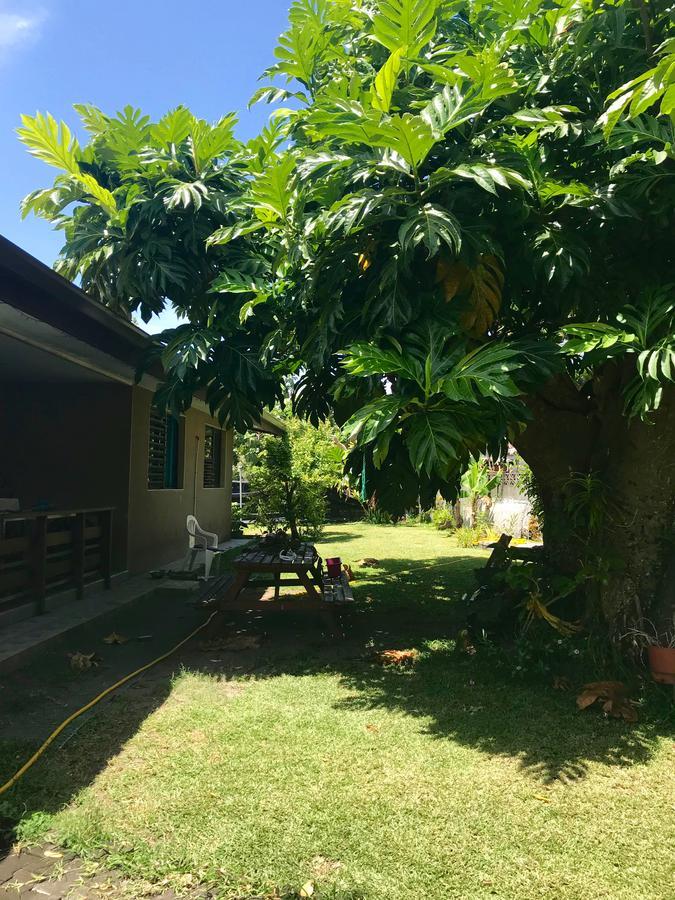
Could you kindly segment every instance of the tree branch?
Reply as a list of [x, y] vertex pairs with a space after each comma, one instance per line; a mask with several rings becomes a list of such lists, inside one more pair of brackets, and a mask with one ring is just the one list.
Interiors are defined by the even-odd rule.
[[651, 56], [653, 52], [653, 41], [649, 10], [647, 3], [643, 0], [634, 0], [634, 5], [640, 16], [641, 24], [644, 37], [645, 47], [648, 56]]

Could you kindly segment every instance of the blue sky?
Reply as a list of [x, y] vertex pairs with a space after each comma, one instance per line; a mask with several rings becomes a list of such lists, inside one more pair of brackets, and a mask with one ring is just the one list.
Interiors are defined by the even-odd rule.
[[189, 106], [196, 115], [212, 120], [233, 109], [240, 113], [239, 136], [244, 139], [255, 134], [267, 117], [268, 107], [258, 105], [249, 112], [245, 108], [261, 73], [272, 61], [277, 37], [285, 28], [290, 0], [118, 0], [110, 4], [82, 0], [0, 0], [0, 233], [51, 266], [61, 246], [61, 236], [45, 222], [32, 217], [21, 221], [18, 203], [29, 191], [48, 185], [56, 172], [28, 155], [14, 134], [21, 113], [49, 112], [73, 126], [77, 125], [72, 103], [88, 101], [111, 113], [130, 103], [155, 117], [180, 103]]

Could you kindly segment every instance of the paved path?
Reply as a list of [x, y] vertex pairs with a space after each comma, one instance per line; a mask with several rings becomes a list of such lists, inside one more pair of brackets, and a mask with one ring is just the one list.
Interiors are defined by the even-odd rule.
[[[138, 896], [131, 884], [119, 873], [98, 869], [94, 864], [86, 863], [50, 844], [40, 848], [11, 853], [0, 862], [0, 897], [19, 900], [129, 900]], [[160, 894], [143, 892], [142, 896], [148, 900], [177, 900], [177, 896], [171, 889]], [[207, 900], [212, 896], [208, 890], [198, 888], [180, 896], [196, 900]]]

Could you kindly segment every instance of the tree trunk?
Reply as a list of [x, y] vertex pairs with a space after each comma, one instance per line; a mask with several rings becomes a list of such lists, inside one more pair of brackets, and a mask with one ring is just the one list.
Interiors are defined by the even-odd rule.
[[[664, 390], [661, 406], [648, 422], [627, 419], [623, 413], [623, 390], [634, 369], [631, 364], [611, 364], [594, 380], [592, 393], [584, 398], [570, 379], [560, 375], [528, 401], [533, 419], [522, 433], [512, 437], [514, 444], [533, 471], [544, 513], [543, 533], [546, 559], [557, 570], [570, 575], [585, 567], [588, 572], [588, 599], [593, 613], [602, 615], [613, 638], [622, 633], [627, 626], [643, 618], [653, 621], [659, 631], [673, 630], [675, 591], [673, 553], [673, 529], [675, 522], [675, 389]], [[602, 487], [598, 499], [603, 513], [592, 529], [587, 516], [571, 515], [569, 502], [578, 486], [570, 482], [574, 476], [592, 474]]]
[[537, 395], [527, 398], [532, 419], [524, 431], [512, 437], [512, 442], [531, 469], [536, 482], [538, 496], [544, 513], [542, 530], [546, 558], [553, 568], [571, 575], [579, 570], [583, 557], [583, 544], [566, 511], [566, 487], [573, 474], [589, 472], [597, 430], [589, 403], [566, 376], [559, 376], [549, 382]]
[[602, 442], [597, 449], [596, 460], [611, 492], [612, 505], [602, 536], [610, 566], [608, 577], [600, 592], [603, 615], [616, 631], [639, 619], [651, 619], [660, 631], [673, 629], [672, 585], [668, 583], [670, 561], [672, 557], [675, 520], [675, 389], [664, 390], [660, 407], [646, 422], [636, 418], [629, 420], [623, 415], [623, 391], [614, 390], [610, 382], [601, 406], [602, 424]]

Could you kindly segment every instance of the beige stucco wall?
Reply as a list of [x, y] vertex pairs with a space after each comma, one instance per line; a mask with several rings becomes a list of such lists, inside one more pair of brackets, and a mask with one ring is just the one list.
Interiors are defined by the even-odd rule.
[[186, 554], [187, 538], [185, 524], [187, 515], [194, 512], [201, 526], [207, 530], [215, 532], [222, 541], [230, 535], [232, 483], [232, 432], [223, 432], [223, 442], [221, 488], [203, 488], [203, 460], [205, 428], [207, 424], [217, 427], [217, 423], [207, 413], [197, 409], [188, 410], [183, 421], [182, 487], [178, 489], [149, 490], [148, 485], [148, 445], [152, 392], [137, 386], [133, 388], [131, 418], [131, 455], [129, 485], [128, 567], [131, 573], [141, 572], [176, 561]]

